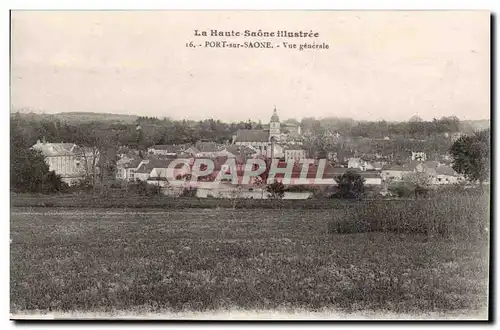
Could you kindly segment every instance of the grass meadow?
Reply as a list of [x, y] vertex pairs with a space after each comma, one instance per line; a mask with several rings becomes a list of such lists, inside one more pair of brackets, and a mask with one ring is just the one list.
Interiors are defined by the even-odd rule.
[[379, 205], [361, 202], [352, 207], [332, 209], [229, 209], [225, 208], [153, 209], [75, 209], [43, 207], [13, 207], [11, 218], [11, 304], [11, 313], [80, 312], [137, 314], [244, 310], [270, 311], [274, 310], [333, 311], [346, 314], [367, 313], [421, 315], [432, 313], [455, 315], [487, 315], [489, 254], [488, 235], [484, 234], [488, 221], [479, 204], [468, 198], [468, 205], [462, 200], [453, 199], [422, 205], [420, 201]]

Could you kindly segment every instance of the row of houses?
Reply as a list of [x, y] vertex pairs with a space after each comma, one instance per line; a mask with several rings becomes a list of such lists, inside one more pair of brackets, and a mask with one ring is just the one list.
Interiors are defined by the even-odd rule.
[[[172, 162], [175, 158], [166, 156], [150, 155], [148, 159], [130, 158], [125, 157], [118, 161], [116, 177], [118, 179], [130, 181], [150, 181], [160, 185], [162, 184], [157, 181], [165, 181], [169, 178], [174, 178], [178, 180], [186, 179], [190, 173], [194, 164], [197, 159], [209, 159], [214, 165], [213, 171], [207, 177], [199, 178], [198, 181], [212, 182], [218, 176], [220, 172], [229, 173], [229, 168], [225, 165], [229, 158], [234, 158], [238, 180], [242, 184], [247, 158], [235, 156], [219, 155], [212, 157], [194, 157], [187, 158], [187, 167], [181, 164], [173, 166], [175, 173], [169, 173], [169, 168]], [[291, 184], [331, 184], [334, 178], [345, 173], [349, 169], [333, 167], [331, 164], [325, 163], [323, 169], [320, 169], [320, 164], [317, 162], [309, 165], [307, 171], [304, 176], [303, 170], [303, 166], [300, 162], [295, 162], [289, 177]], [[379, 185], [383, 182], [379, 171], [357, 171], [365, 180], [365, 184], [370, 185]], [[286, 168], [288, 163], [284, 160], [277, 163], [277, 168]], [[282, 173], [277, 173], [275, 177], [278, 180], [283, 180], [286, 176]], [[250, 184], [254, 183], [255, 179], [251, 178]]]
[[[128, 181], [153, 181], [159, 185], [164, 185], [168, 176], [167, 168], [174, 159], [181, 158], [189, 159], [189, 166], [185, 168], [176, 166], [174, 177], [182, 177], [188, 175], [196, 159], [205, 158], [212, 160], [216, 166], [208, 178], [200, 178], [209, 181], [214, 179], [223, 168], [224, 164], [228, 159], [233, 158], [238, 166], [238, 177], [242, 178], [242, 172], [247, 159], [252, 158], [268, 159], [252, 146], [220, 144], [213, 142], [201, 141], [193, 145], [156, 145], [149, 148], [147, 156], [143, 159], [136, 153], [120, 153], [115, 175], [117, 179]], [[350, 158], [347, 168], [334, 167], [330, 164], [326, 165], [322, 177], [317, 177], [317, 164], [310, 165], [306, 180], [315, 180], [314, 183], [330, 182], [334, 178], [349, 169], [354, 169], [364, 178], [367, 185], [379, 185], [384, 182], [404, 180], [405, 175], [415, 172], [424, 173], [429, 176], [431, 184], [453, 184], [465, 180], [449, 166], [436, 161], [422, 161], [420, 153], [416, 159], [402, 165], [389, 164], [382, 162], [369, 162], [359, 158]], [[50, 169], [61, 175], [62, 179], [69, 184], [75, 183], [84, 176], [95, 170], [99, 163], [99, 154], [89, 148], [82, 148], [72, 143], [50, 143], [38, 141], [32, 148], [41, 151], [45, 156]], [[306, 156], [304, 151], [289, 149], [284, 152], [283, 165], [290, 160], [296, 161], [291, 178], [293, 184], [300, 179], [302, 167], [298, 162]]]
[[427, 161], [423, 162], [417, 161], [411, 161], [410, 163], [401, 165], [389, 165], [382, 167], [381, 176], [384, 181], [401, 181], [410, 173], [423, 173], [427, 175], [430, 184], [436, 185], [451, 184], [456, 184], [465, 181], [464, 176], [460, 175], [454, 171], [452, 167], [441, 163], [437, 161]]

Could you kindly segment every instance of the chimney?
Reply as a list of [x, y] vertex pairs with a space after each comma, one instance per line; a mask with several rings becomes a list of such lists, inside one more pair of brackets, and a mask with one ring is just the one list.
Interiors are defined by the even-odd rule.
[[42, 138], [43, 145], [44, 144], [46, 144], [46, 139], [44, 135]]

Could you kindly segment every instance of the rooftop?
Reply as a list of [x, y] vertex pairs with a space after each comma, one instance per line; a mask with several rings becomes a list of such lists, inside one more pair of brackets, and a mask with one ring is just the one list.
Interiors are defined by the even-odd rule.
[[221, 150], [222, 146], [214, 142], [210, 142], [200, 141], [196, 143], [195, 147], [201, 152], [215, 152]]
[[268, 142], [269, 140], [269, 132], [265, 130], [255, 130], [245, 129], [241, 129], [236, 132], [236, 137], [235, 142]]
[[73, 143], [46, 143], [37, 141], [37, 143], [31, 147], [35, 150], [39, 150], [43, 155], [47, 157], [60, 156], [65, 156], [76, 155], [81, 154], [84, 150], [86, 153], [90, 152], [89, 148], [80, 147]]
[[162, 159], [152, 157], [144, 161], [143, 164], [137, 169], [136, 173], [151, 173], [151, 171], [155, 168], [168, 168], [168, 166], [172, 161], [173, 160], [168, 158]]
[[445, 175], [452, 176], [456, 176], [457, 174], [453, 169], [452, 167], [446, 166], [441, 166], [437, 168], [436, 169], [436, 173], [439, 175]]
[[171, 153], [176, 153], [184, 151], [185, 149], [189, 147], [189, 145], [181, 144], [183, 145], [177, 145], [173, 144], [175, 145], [154, 145], [149, 149], [160, 150], [164, 150]]

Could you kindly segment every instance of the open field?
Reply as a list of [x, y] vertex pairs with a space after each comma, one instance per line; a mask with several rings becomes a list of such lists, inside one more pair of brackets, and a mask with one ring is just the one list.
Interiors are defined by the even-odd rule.
[[413, 235], [382, 232], [370, 232], [351, 234], [329, 233], [329, 223], [337, 210], [229, 209], [140, 209], [70, 209], [46, 208], [12, 208], [11, 221], [11, 313], [35, 311], [117, 313], [200, 312], [212, 310], [298, 310], [357, 314], [365, 312], [420, 315], [427, 313], [486, 316], [488, 280], [488, 246], [485, 240], [457, 240], [431, 238], [427, 235]]
[[184, 197], [171, 198], [163, 196], [154, 196], [114, 195], [110, 194], [104, 195], [78, 194], [43, 195], [39, 194], [11, 194], [11, 206], [16, 207], [85, 208], [136, 208], [159, 208], [174, 209], [197, 208], [205, 209], [212, 208], [269, 209], [274, 209], [278, 208], [285, 209], [329, 209], [355, 203], [354, 201], [321, 198], [323, 199], [289, 200], [251, 199], [227, 199]]

